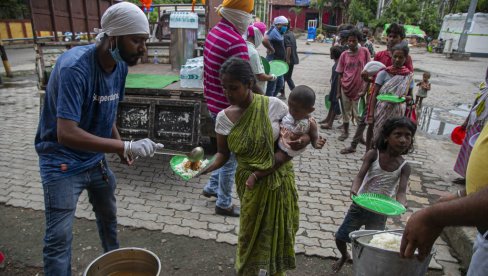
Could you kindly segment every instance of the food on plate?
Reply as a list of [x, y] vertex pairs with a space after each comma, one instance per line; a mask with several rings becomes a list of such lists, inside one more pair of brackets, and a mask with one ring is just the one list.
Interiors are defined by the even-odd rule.
[[188, 158], [184, 158], [182, 162], [175, 166], [175, 170], [182, 175], [189, 177], [193, 177], [202, 169], [209, 164], [209, 160], [198, 161], [194, 162], [189, 161]]
[[188, 170], [199, 171], [201, 167], [202, 162], [200, 161], [196, 161], [194, 162], [190, 161], [186, 161], [185, 163], [184, 161], [184, 166], [185, 170]]

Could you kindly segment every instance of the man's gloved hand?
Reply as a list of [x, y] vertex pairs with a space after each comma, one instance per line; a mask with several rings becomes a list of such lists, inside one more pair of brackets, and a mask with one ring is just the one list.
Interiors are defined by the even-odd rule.
[[162, 144], [153, 142], [153, 141], [148, 138], [146, 138], [141, 140], [135, 141], [125, 141], [124, 144], [124, 157], [128, 158], [132, 160], [139, 157], [150, 157], [154, 156], [155, 151], [163, 148], [165, 146]]

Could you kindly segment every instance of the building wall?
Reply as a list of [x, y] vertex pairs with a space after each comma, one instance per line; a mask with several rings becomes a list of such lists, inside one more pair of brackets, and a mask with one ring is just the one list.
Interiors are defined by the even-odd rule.
[[[296, 29], [305, 30], [307, 27], [306, 19], [308, 14], [309, 18], [307, 19], [315, 18], [313, 19], [318, 19], [318, 11], [307, 7], [303, 7], [301, 12], [296, 19], [296, 27], [295, 24], [295, 19], [296, 15], [290, 11], [291, 6], [274, 5], [270, 12], [270, 16], [271, 20], [276, 17], [282, 15], [289, 18], [290, 22], [291, 28]], [[322, 22], [325, 24], [329, 24], [330, 15], [328, 12], [324, 12]]]

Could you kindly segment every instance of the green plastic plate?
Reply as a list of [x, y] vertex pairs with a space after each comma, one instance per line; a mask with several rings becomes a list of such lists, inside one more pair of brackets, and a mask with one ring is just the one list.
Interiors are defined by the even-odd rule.
[[270, 65], [267, 59], [263, 57], [261, 57], [261, 60], [264, 67], [265, 74], [269, 74], [270, 72]]
[[382, 101], [384, 101], [396, 103], [401, 103], [405, 102], [405, 98], [404, 97], [400, 97], [396, 95], [390, 94], [382, 94], [377, 96], [377, 100]]
[[331, 95], [326, 95], [325, 98], [325, 106], [327, 110], [329, 110], [331, 105], [330, 96]]
[[283, 61], [279, 60], [274, 60], [270, 62], [269, 61], [270, 67], [270, 73], [276, 75], [276, 76], [280, 76], [284, 75], [288, 72], [289, 68], [287, 63]]
[[189, 176], [181, 173], [176, 170], [176, 166], [182, 163], [187, 157], [185, 156], [175, 155], [177, 156], [173, 156], [170, 161], [170, 166], [174, 173], [182, 178], [183, 180], [188, 181], [193, 178], [200, 176], [202, 171], [206, 168], [211, 165], [215, 158], [213, 157], [212, 157], [204, 168], [201, 168], [200, 172], [193, 176]]
[[402, 204], [395, 200], [385, 195], [379, 194], [369, 193], [366, 193], [355, 196], [352, 196], [352, 200], [357, 204], [362, 207], [372, 212], [388, 216], [397, 216], [402, 214], [406, 212], [406, 208]]
[[360, 98], [358, 104], [358, 112], [361, 117], [364, 116], [367, 110], [366, 105], [366, 101], [364, 96]]

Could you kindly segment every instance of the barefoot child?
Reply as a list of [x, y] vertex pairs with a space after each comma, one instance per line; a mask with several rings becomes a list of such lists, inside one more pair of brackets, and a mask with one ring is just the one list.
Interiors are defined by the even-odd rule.
[[430, 84], [429, 80], [431, 76], [430, 72], [424, 72], [423, 75], [423, 79], [421, 82], [417, 83], [417, 86], [419, 86], [416, 96], [415, 104], [416, 103], [418, 108], [421, 108], [422, 103], [423, 99], [427, 97], [427, 92], [430, 91], [431, 87], [431, 82]]
[[[264, 171], [254, 171], [247, 180], [246, 185], [249, 189], [253, 188], [255, 183], [260, 179], [268, 175], [278, 168], [284, 163], [299, 155], [305, 151], [306, 147], [301, 146], [303, 136], [307, 134], [310, 138], [312, 146], [317, 149], [321, 149], [325, 143], [325, 139], [319, 136], [317, 124], [310, 114], [315, 110], [314, 106], [315, 102], [315, 93], [309, 86], [301, 85], [294, 88], [291, 92], [288, 101], [288, 106], [289, 110], [288, 114], [283, 117], [280, 124], [280, 136], [278, 142], [278, 149], [275, 155], [275, 164], [271, 169]], [[295, 150], [297, 147], [302, 149]]]
[[[366, 154], [361, 168], [354, 180], [351, 190], [351, 195], [355, 195], [365, 193], [373, 193], [386, 195], [400, 202], [401, 204], [406, 205], [406, 194], [407, 184], [411, 171], [410, 167], [402, 156], [410, 152], [413, 148], [413, 140], [416, 130], [416, 126], [406, 117], [388, 119], [384, 125], [380, 136], [376, 143], [375, 149], [370, 150]], [[359, 230], [363, 225], [368, 230], [384, 230], [387, 217], [382, 215], [371, 212], [353, 203], [352, 204], [342, 224], [335, 235], [336, 239], [336, 245], [342, 256], [333, 266], [333, 270], [337, 272], [341, 269], [345, 262], [350, 259], [346, 243], [350, 242], [349, 234], [354, 231]]]
[[341, 115], [341, 109], [337, 91], [339, 83], [339, 74], [335, 70], [337, 66], [340, 57], [342, 53], [342, 50], [340, 46], [332, 46], [330, 49], [330, 57], [334, 60], [334, 64], [332, 67], [332, 75], [330, 80], [331, 88], [329, 96], [330, 106], [327, 115], [325, 119], [319, 122], [321, 125], [320, 127], [323, 129], [331, 129], [336, 115]]

